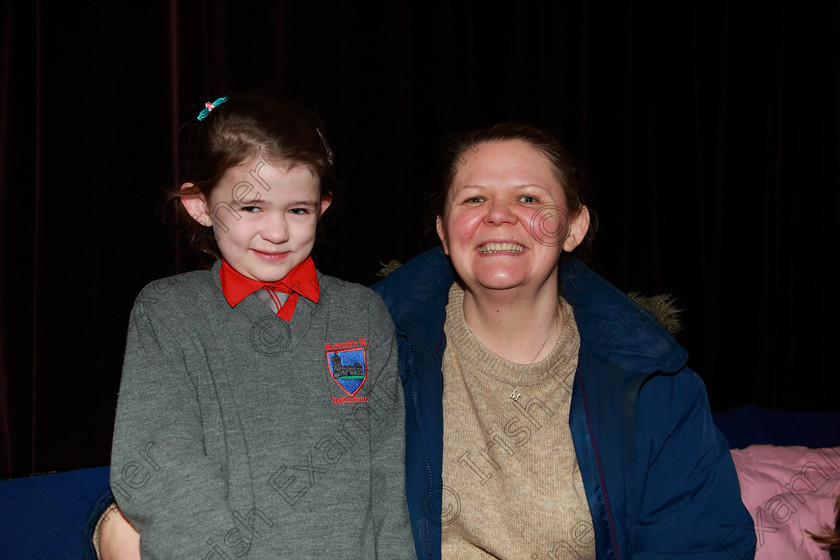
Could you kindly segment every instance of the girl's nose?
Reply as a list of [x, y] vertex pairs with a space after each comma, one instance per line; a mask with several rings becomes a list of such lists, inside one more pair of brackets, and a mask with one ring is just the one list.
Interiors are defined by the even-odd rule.
[[262, 237], [266, 240], [276, 244], [280, 244], [289, 241], [288, 230], [284, 214], [269, 213], [266, 217], [261, 233]]

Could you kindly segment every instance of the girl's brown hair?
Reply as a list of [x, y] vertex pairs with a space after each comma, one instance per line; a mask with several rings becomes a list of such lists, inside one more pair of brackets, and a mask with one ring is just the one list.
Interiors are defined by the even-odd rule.
[[829, 552], [832, 560], [840, 560], [840, 496], [838, 496], [835, 508], [835, 525], [833, 530], [824, 535], [815, 535], [809, 532], [812, 539], [818, 543], [825, 545], [823, 549]]

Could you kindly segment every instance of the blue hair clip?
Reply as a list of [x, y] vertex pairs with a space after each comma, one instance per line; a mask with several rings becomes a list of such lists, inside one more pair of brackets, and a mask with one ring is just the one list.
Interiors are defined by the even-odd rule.
[[221, 97], [212, 102], [205, 102], [205, 108], [200, 113], [197, 118], [197, 120], [201, 121], [208, 117], [211, 111], [228, 100], [228, 97]]

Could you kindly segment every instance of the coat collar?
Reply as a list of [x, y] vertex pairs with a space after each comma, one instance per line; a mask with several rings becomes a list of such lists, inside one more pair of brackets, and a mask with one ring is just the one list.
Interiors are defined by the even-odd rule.
[[[677, 372], [684, 366], [687, 360], [687, 353], [667, 330], [656, 322], [653, 317], [577, 258], [573, 258], [562, 265], [563, 295], [573, 307], [578, 328], [588, 348], [582, 348], [582, 352], [589, 352], [619, 368], [639, 372]], [[373, 287], [383, 297], [398, 328], [408, 328], [422, 316], [444, 312], [435, 308], [442, 301], [445, 305], [449, 288], [456, 277], [449, 259], [439, 247], [421, 254], [403, 265]]]

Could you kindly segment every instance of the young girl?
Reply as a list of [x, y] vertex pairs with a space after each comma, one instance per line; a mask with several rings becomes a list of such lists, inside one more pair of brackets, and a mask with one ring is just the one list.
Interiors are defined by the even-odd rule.
[[120, 509], [140, 534], [141, 557], [178, 558], [414, 558], [404, 487], [404, 404], [398, 377], [394, 327], [383, 302], [368, 289], [317, 273], [310, 255], [319, 219], [331, 204], [332, 157], [318, 117], [296, 104], [259, 95], [233, 95], [207, 104], [192, 132], [180, 203], [193, 222], [192, 240], [200, 250], [221, 257], [209, 271], [193, 272], [153, 282], [138, 296], [131, 317], [113, 441], [111, 487]]

